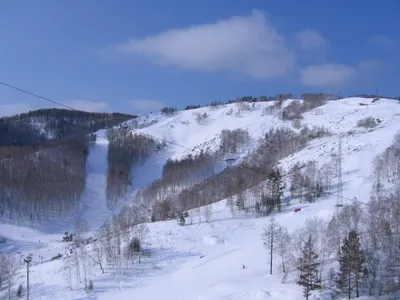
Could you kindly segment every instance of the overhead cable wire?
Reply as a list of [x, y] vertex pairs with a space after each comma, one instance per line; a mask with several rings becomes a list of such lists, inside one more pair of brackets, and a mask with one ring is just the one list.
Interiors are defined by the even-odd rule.
[[78, 111], [80, 111], [74, 108], [48, 98], [31, 92], [24, 89], [20, 88], [17, 87], [4, 82], [0, 81], [1, 86], [2, 85], [18, 91], [35, 97], [58, 105], [71, 110]]

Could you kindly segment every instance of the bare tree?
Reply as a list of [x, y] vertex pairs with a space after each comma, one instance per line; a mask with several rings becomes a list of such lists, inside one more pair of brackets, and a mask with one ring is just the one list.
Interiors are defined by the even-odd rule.
[[73, 267], [74, 261], [74, 257], [70, 255], [69, 254], [69, 253], [63, 257], [64, 264], [62, 269], [63, 271], [63, 273], [66, 278], [68, 285], [69, 289], [72, 290], [72, 276], [74, 265]]
[[75, 225], [74, 241], [75, 241], [78, 243], [83, 243], [84, 236], [83, 238], [83, 236], [86, 231], [87, 233], [88, 228], [88, 225], [86, 220], [83, 220], [79, 218], [79, 219], [76, 220]]
[[229, 196], [227, 199], [226, 204], [227, 207], [229, 207], [231, 215], [233, 219], [236, 215], [235, 209], [235, 205], [234, 201], [233, 196]]
[[140, 224], [134, 227], [134, 233], [135, 237], [137, 237], [140, 242], [141, 247], [140, 248], [139, 254], [138, 261], [140, 264], [142, 254], [143, 246], [144, 246], [148, 243], [147, 242], [146, 238], [149, 232], [149, 230], [146, 224], [144, 223], [145, 224]]
[[103, 249], [104, 242], [100, 240], [99, 240], [93, 243], [92, 251], [93, 249], [92, 253], [88, 253], [88, 257], [93, 261], [94, 265], [98, 265], [101, 270], [102, 273], [105, 273], [104, 266], [103, 268], [104, 252], [104, 247]]
[[290, 242], [291, 244], [290, 236], [287, 229], [283, 227], [279, 227], [277, 231], [276, 242], [276, 246], [275, 248], [281, 259], [281, 264], [282, 272], [286, 274], [287, 268], [287, 261], [290, 249]]
[[270, 258], [269, 256], [270, 268], [270, 273], [272, 276], [273, 262], [273, 255], [275, 248], [276, 242], [277, 236], [278, 238], [280, 226], [279, 225], [276, 221], [273, 215], [268, 216], [268, 221], [264, 229], [262, 236], [263, 242], [265, 247], [269, 252]]
[[236, 200], [235, 205], [240, 215], [244, 212], [245, 208], [245, 199], [244, 192], [245, 191], [241, 190], [240, 191], [236, 196]]
[[207, 223], [211, 222], [212, 218], [212, 205], [210, 204], [203, 206], [203, 213], [205, 220]]
[[202, 112], [194, 112], [196, 121], [198, 124], [202, 124], [204, 121], [205, 120], [208, 118], [208, 114], [206, 112], [200, 113]]
[[8, 299], [12, 299], [12, 288], [15, 282], [16, 272], [18, 268], [18, 263], [17, 259], [13, 254], [7, 253], [0, 253], [0, 290], [2, 289], [4, 284], [6, 284], [8, 293]]
[[79, 284], [81, 281], [81, 277], [80, 262], [78, 250], [76, 246], [76, 244], [72, 249], [72, 254], [71, 261], [73, 269], [75, 273], [76, 284], [76, 288], [79, 289]]

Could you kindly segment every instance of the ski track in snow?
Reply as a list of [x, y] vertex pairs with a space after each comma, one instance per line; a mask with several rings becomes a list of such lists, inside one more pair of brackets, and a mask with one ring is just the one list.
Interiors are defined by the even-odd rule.
[[[88, 295], [82, 289], [69, 291], [60, 260], [40, 263], [39, 254], [46, 261], [58, 253], [65, 253], [66, 244], [58, 242], [66, 228], [72, 228], [75, 218], [32, 228], [0, 223], [0, 235], [8, 238], [8, 243], [0, 247], [21, 254], [33, 253], [33, 265], [31, 269], [31, 299], [54, 299], [77, 300], [86, 299], [107, 300], [111, 299], [220, 300], [293, 300], [302, 299], [302, 290], [289, 278], [286, 284], [281, 283], [282, 274], [268, 275], [267, 253], [263, 246], [260, 236], [265, 223], [265, 218], [249, 219], [242, 218], [232, 219], [224, 200], [212, 205], [213, 214], [211, 223], [197, 223], [198, 217], [192, 212], [193, 223], [182, 227], [174, 221], [158, 222], [149, 224], [150, 234], [151, 256], [143, 258], [143, 262], [136, 265], [124, 275], [114, 277], [109, 269], [104, 275], [96, 267], [92, 275], [94, 286], [93, 294]], [[400, 128], [400, 106], [397, 101], [383, 99], [372, 105], [372, 99], [350, 98], [331, 102], [322, 107], [304, 114], [303, 125], [323, 125], [335, 135], [313, 141], [304, 149], [282, 160], [281, 165], [287, 170], [299, 161], [317, 160], [320, 165], [329, 161], [336, 152], [339, 139], [337, 134], [343, 134], [343, 165], [344, 197], [351, 199], [357, 197], [361, 202], [369, 199], [371, 167], [372, 159], [392, 143], [393, 136]], [[254, 110], [235, 116], [236, 104], [225, 105], [218, 109], [204, 108], [179, 112], [171, 117], [153, 114], [138, 120], [138, 124], [151, 124], [138, 129], [132, 128], [133, 132], [146, 133], [184, 146], [169, 145], [166, 149], [155, 154], [141, 166], [133, 170], [133, 188], [146, 186], [161, 175], [163, 165], [168, 158], [178, 158], [190, 153], [198, 153], [203, 146], [216, 150], [219, 144], [219, 134], [222, 129], [248, 128], [253, 140], [249, 148], [273, 126], [291, 126], [290, 122], [284, 123], [275, 116], [262, 116], [262, 109], [273, 103], [256, 103]], [[88, 174], [84, 194], [82, 208], [78, 216], [87, 221], [91, 232], [99, 228], [112, 212], [107, 208], [105, 195], [107, 162], [107, 141], [104, 131], [98, 131], [96, 143], [89, 153], [87, 165]], [[312, 216], [329, 217], [333, 212], [337, 197], [329, 196], [311, 204], [293, 204], [282, 207], [282, 213], [276, 215], [277, 221], [288, 228], [290, 233]], [[357, 121], [368, 116], [378, 118], [383, 121], [371, 131], [357, 127]], [[197, 112], [210, 114], [208, 118], [202, 125], [197, 123], [193, 114]], [[18, 282], [24, 282], [24, 268], [18, 275]], [[245, 155], [248, 149], [244, 148], [238, 155], [239, 160]], [[295, 207], [303, 208], [297, 213], [292, 212]], [[223, 169], [225, 165], [221, 163], [217, 169]], [[232, 108], [233, 115], [227, 115]]]
[[87, 221], [88, 231], [93, 232], [101, 226], [110, 215], [110, 211], [107, 206], [106, 188], [107, 184], [107, 163], [108, 141], [105, 135], [105, 130], [96, 131], [96, 142], [90, 150], [87, 161], [87, 173], [85, 189], [83, 195], [83, 206], [78, 217], [81, 219]]

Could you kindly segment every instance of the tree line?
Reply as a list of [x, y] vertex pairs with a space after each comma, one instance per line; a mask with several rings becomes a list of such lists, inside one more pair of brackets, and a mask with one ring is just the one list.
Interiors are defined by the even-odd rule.
[[[257, 96], [259, 97], [251, 96], [247, 96], [239, 97], [235, 99], [231, 99], [226, 101], [211, 101], [210, 104], [205, 105], [213, 108], [228, 104], [245, 102], [246, 103], [264, 102], [281, 101], [285, 101], [289, 99], [293, 99], [298, 98], [291, 93], [280, 93], [273, 96]], [[326, 93], [304, 93], [300, 95], [301, 99], [311, 102], [315, 101], [316, 102], [324, 101], [337, 100], [343, 98], [339, 95], [332, 94]], [[171, 107], [165, 107], [160, 111], [165, 115], [171, 115], [175, 113], [178, 109]], [[188, 105], [183, 109], [186, 110], [197, 109], [203, 106], [199, 105]]]
[[85, 184], [86, 172], [86, 160], [89, 149], [89, 142], [87, 136], [71, 140], [54, 142], [50, 147], [42, 146], [42, 150], [32, 152], [18, 148], [11, 152], [17, 153], [21, 149], [21, 155], [16, 155], [0, 161], [0, 216], [16, 222], [24, 220], [31, 222], [41, 222], [51, 219], [65, 217], [75, 212], [79, 205]]
[[101, 129], [108, 128], [130, 119], [137, 118], [133, 115], [117, 113], [94, 113], [74, 110], [62, 109], [40, 109], [10, 117], [6, 117], [0, 118], [0, 146], [13, 145], [38, 145], [46, 141], [51, 140], [70, 139], [79, 137], [96, 131]]
[[106, 192], [109, 206], [111, 206], [115, 204], [124, 197], [129, 190], [132, 183], [132, 169], [140, 166], [156, 151], [161, 150], [164, 144], [150, 137], [144, 135], [132, 133], [131, 131], [123, 127], [119, 128], [112, 128], [107, 131], [107, 137], [109, 142], [108, 147], [107, 160], [108, 164], [107, 175], [107, 183]]
[[[137, 195], [139, 202], [151, 203], [153, 212], [153, 220], [163, 220], [179, 216], [185, 211], [213, 203], [226, 198], [232, 198], [231, 202], [241, 213], [245, 211], [254, 213], [253, 215], [269, 213], [280, 205], [281, 192], [283, 184], [282, 171], [276, 168], [276, 162], [283, 158], [304, 148], [310, 140], [330, 134], [323, 128], [314, 127], [313, 129], [306, 128], [297, 133], [287, 128], [278, 128], [269, 130], [263, 139], [260, 139], [258, 147], [247, 155], [241, 164], [228, 168], [219, 173], [212, 174], [212, 168], [214, 162], [221, 159], [221, 154], [232, 152], [249, 139], [249, 134], [244, 130], [222, 131], [220, 149], [214, 154], [208, 153], [193, 160], [193, 164], [187, 169], [187, 159], [180, 162], [174, 162], [175, 167], [173, 173], [167, 171], [173, 165], [169, 161], [165, 167], [162, 178], [157, 180], [148, 188]], [[233, 199], [235, 195], [240, 198], [245, 199], [245, 191], [265, 181], [265, 186], [257, 190], [259, 201], [249, 202]], [[205, 166], [210, 171], [205, 173], [208, 177], [196, 177], [202, 180], [188, 182], [185, 178], [192, 178], [187, 174], [191, 172], [196, 176]], [[315, 177], [306, 179], [314, 184], [313, 189], [317, 186], [319, 191], [308, 192], [310, 197], [318, 197], [322, 195], [321, 187], [315, 181]], [[175, 181], [170, 180], [171, 176], [175, 177]]]

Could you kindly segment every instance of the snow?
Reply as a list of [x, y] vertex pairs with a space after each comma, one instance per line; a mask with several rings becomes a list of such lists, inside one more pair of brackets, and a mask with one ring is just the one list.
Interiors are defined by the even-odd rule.
[[108, 141], [105, 130], [96, 131], [96, 142], [90, 150], [87, 160], [87, 172], [85, 189], [83, 195], [83, 199], [82, 210], [81, 210], [78, 218], [87, 221], [87, 229], [89, 232], [93, 232], [101, 226], [110, 215], [110, 211], [107, 205], [106, 189], [107, 181], [107, 161]]
[[[255, 103], [254, 108], [249, 104], [250, 111], [241, 110], [239, 106], [235, 104], [222, 105], [218, 108], [206, 107], [178, 112], [172, 116], [164, 116], [160, 113], [151, 115], [152, 120], [150, 122], [148, 117], [139, 119], [139, 124], [146, 124], [150, 123], [151, 125], [135, 130], [136, 132], [149, 135], [154, 136], [160, 139], [170, 141], [175, 153], [171, 158], [179, 158], [188, 154], [199, 153], [201, 149], [215, 150], [219, 145], [219, 137], [221, 130], [226, 129], [232, 130], [240, 128], [248, 130], [254, 142], [264, 135], [268, 129], [280, 123], [276, 116], [268, 115], [262, 115], [262, 109], [273, 104], [269, 102], [264, 103]], [[196, 122], [196, 115], [205, 113], [209, 116], [204, 121]], [[249, 147], [254, 146], [253, 142]]]
[[[65, 251], [65, 244], [58, 241], [61, 237], [57, 231], [35, 229], [4, 224], [0, 225], [0, 235], [10, 240], [6, 247], [11, 252], [34, 253], [31, 277], [31, 299], [113, 299], [218, 300], [262, 299], [279, 300], [302, 299], [302, 291], [289, 276], [286, 283], [282, 283], [282, 276], [277, 269], [272, 276], [268, 274], [268, 257], [262, 243], [260, 235], [266, 222], [265, 218], [232, 218], [225, 204], [226, 199], [212, 205], [213, 214], [211, 223], [199, 223], [196, 215], [186, 218], [186, 226], [179, 226], [175, 220], [148, 224], [150, 232], [148, 238], [150, 255], [121, 275], [113, 275], [111, 271], [102, 274], [97, 268], [92, 275], [94, 286], [92, 294], [88, 295], [82, 289], [69, 291], [60, 260], [48, 261], [52, 256]], [[343, 194], [346, 199], [357, 197], [360, 201], [367, 202], [372, 183], [370, 177], [373, 158], [391, 144], [394, 135], [400, 128], [400, 107], [397, 101], [384, 99], [372, 104], [372, 99], [350, 98], [330, 102], [324, 106], [304, 114], [303, 125], [323, 125], [335, 135], [312, 141], [308, 147], [281, 161], [281, 165], [287, 170], [298, 161], [318, 160], [319, 165], [328, 162], [337, 151], [340, 133], [343, 135], [343, 180], [345, 184]], [[137, 129], [130, 122], [126, 122], [137, 133], [149, 134], [178, 144], [169, 146], [166, 151], [158, 153], [137, 171], [138, 180], [135, 187], [145, 186], [161, 174], [162, 166], [169, 157], [178, 158], [208, 146], [211, 150], [218, 147], [219, 134], [222, 129], [249, 129], [253, 142], [238, 155], [243, 156], [265, 132], [274, 126], [291, 126], [290, 122], [283, 123], [279, 118], [262, 114], [263, 108], [272, 103], [256, 103], [254, 110], [241, 112], [239, 117], [234, 115], [238, 108], [234, 103], [214, 110], [209, 107], [179, 112], [171, 117], [154, 114], [138, 120], [141, 128]], [[96, 143], [88, 159], [88, 181], [83, 208], [80, 216], [88, 222], [91, 232], [99, 227], [110, 214], [105, 205], [105, 178], [107, 141], [103, 132], [99, 132]], [[284, 206], [281, 213], [276, 214], [277, 221], [293, 232], [311, 216], [329, 217], [333, 212], [337, 197], [331, 195], [312, 204]], [[356, 127], [357, 121], [368, 116], [381, 119], [381, 124], [370, 130]], [[197, 124], [194, 114], [206, 112], [209, 116], [205, 123]], [[21, 269], [20, 282], [24, 281], [24, 271]], [[300, 212], [293, 212], [294, 208], [301, 208]], [[44, 256], [44, 263], [39, 259], [39, 255]], [[227, 116], [232, 108], [233, 113]]]

